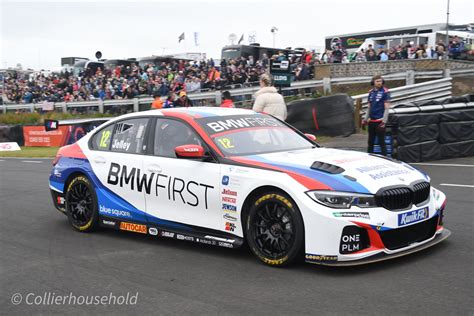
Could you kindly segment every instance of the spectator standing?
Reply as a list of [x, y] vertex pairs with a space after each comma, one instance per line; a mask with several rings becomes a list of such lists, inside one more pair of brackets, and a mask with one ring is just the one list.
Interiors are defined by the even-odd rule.
[[174, 107], [192, 107], [193, 105], [192, 101], [187, 97], [187, 95], [185, 91], [181, 91], [179, 94], [179, 98], [176, 101]]
[[381, 149], [382, 155], [386, 156], [385, 133], [385, 125], [388, 119], [390, 106], [390, 94], [388, 89], [384, 85], [384, 80], [380, 75], [376, 75], [372, 79], [371, 83], [374, 88], [369, 91], [368, 100], [368, 108], [362, 125], [368, 125], [368, 153], [374, 153], [374, 146], [375, 138], [377, 135]]
[[233, 103], [233, 101], [231, 95], [229, 91], [224, 91], [222, 94], [222, 102], [220, 106], [220, 107], [227, 108], [233, 108], [235, 107]]
[[449, 55], [454, 59], [459, 59], [459, 58], [461, 54], [464, 49], [464, 43], [459, 41], [459, 40], [458, 36], [454, 36], [453, 40], [449, 46]]
[[260, 78], [260, 90], [256, 92], [255, 96], [256, 96], [253, 107], [253, 111], [266, 113], [274, 116], [282, 120], [285, 120], [287, 116], [287, 110], [285, 102], [283, 96], [279, 94], [276, 88], [272, 86], [272, 80], [271, 76], [267, 74], [263, 74]]
[[156, 94], [155, 97], [154, 101], [152, 103], [151, 108], [155, 109], [159, 109], [163, 108], [163, 101], [161, 100], [161, 96], [160, 94]]
[[175, 94], [174, 92], [170, 92], [166, 100], [163, 105], [163, 108], [173, 108], [174, 106], [175, 98]]

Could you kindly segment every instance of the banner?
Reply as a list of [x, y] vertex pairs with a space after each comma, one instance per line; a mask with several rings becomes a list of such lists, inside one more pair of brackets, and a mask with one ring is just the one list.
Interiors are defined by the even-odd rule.
[[17, 142], [0, 142], [0, 151], [20, 151], [21, 149]]
[[65, 142], [68, 136], [69, 128], [68, 126], [61, 126], [56, 130], [50, 131], [46, 131], [44, 126], [24, 126], [23, 128], [24, 142], [25, 146], [42, 147], [55, 147], [62, 146]]

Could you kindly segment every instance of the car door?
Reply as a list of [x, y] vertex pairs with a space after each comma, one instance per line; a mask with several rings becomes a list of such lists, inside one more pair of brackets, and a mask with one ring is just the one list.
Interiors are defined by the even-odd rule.
[[99, 214], [106, 216], [123, 218], [136, 221], [146, 222], [145, 194], [147, 189], [150, 190], [149, 177], [144, 171], [142, 158], [146, 149], [146, 134], [150, 119], [145, 117], [127, 119], [116, 122], [104, 128], [94, 135], [91, 142], [90, 161], [93, 172], [104, 188], [98, 188], [97, 193], [99, 204]]
[[193, 129], [183, 121], [169, 118], [157, 118], [153, 133], [153, 144], [152, 155], [144, 157], [144, 167], [147, 172], [156, 173], [152, 192], [146, 195], [146, 208], [149, 222], [159, 223], [164, 220], [219, 230], [224, 229], [223, 225], [219, 191], [221, 178], [220, 171], [220, 164], [214, 161], [204, 161], [181, 158], [177, 158], [174, 149], [178, 146], [190, 144], [201, 145], [207, 150], [207, 146]]

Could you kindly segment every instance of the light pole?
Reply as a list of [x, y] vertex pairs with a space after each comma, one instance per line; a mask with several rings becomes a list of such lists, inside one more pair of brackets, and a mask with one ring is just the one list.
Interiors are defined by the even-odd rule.
[[273, 35], [273, 45], [274, 49], [276, 47], [275, 43], [276, 37], [276, 33], [278, 30], [278, 28], [274, 26], [271, 28], [271, 32]]
[[450, 0], [447, 0], [447, 12], [446, 29], [446, 38], [445, 42], [446, 48], [446, 59], [448, 59], [448, 54], [449, 36], [449, 12]]

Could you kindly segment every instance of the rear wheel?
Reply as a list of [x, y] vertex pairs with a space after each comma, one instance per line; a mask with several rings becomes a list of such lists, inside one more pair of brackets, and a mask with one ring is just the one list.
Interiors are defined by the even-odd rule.
[[97, 198], [93, 187], [88, 178], [82, 175], [74, 178], [67, 187], [66, 194], [66, 212], [71, 226], [77, 230], [83, 232], [87, 232], [95, 230], [98, 225], [98, 221]]
[[247, 241], [253, 253], [264, 263], [273, 266], [283, 266], [291, 263], [300, 255], [304, 241], [304, 224], [300, 213], [297, 207], [290, 197], [285, 194], [278, 192], [267, 192], [257, 197], [254, 201], [245, 220], [245, 230]]

